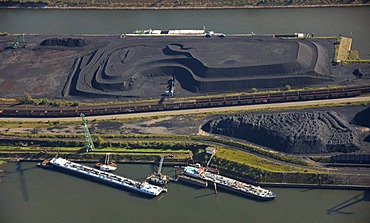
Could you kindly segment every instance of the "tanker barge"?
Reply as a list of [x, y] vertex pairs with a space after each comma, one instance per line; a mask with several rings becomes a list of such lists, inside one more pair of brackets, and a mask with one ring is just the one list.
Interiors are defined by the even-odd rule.
[[[247, 196], [260, 200], [272, 200], [277, 196], [272, 191], [256, 186], [235, 180], [230, 178], [206, 171], [206, 169], [202, 167], [198, 166], [187, 166], [184, 168], [183, 175], [191, 177], [198, 181], [200, 180], [205, 182], [210, 182], [214, 183], [219, 187], [229, 191], [233, 192]], [[206, 186], [209, 183], [205, 183]]]
[[93, 168], [72, 162], [60, 157], [54, 157], [48, 162], [43, 162], [40, 166], [44, 166], [48, 164], [59, 169], [67, 172], [72, 173], [78, 174], [103, 183], [118, 187], [119, 188], [131, 190], [145, 195], [154, 196], [158, 196], [162, 192], [167, 192], [167, 189], [162, 188], [154, 185], [152, 185], [146, 182], [141, 182], [133, 180], [120, 176]]

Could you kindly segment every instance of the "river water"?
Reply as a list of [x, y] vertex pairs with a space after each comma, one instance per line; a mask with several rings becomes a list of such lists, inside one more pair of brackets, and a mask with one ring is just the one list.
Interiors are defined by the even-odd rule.
[[131, 33], [136, 29], [152, 28], [161, 29], [200, 29], [204, 26], [212, 30], [229, 34], [251, 33], [260, 34], [291, 34], [297, 32], [313, 33], [317, 36], [353, 36], [353, 47], [359, 50], [361, 58], [370, 58], [370, 7], [351, 7], [346, 8], [317, 8], [295, 9], [249, 9], [227, 10], [22, 10], [0, 9], [0, 31], [6, 31], [11, 33], [56, 34], [112, 34]]
[[[168, 192], [152, 199], [146, 198], [127, 191], [100, 184], [68, 174], [35, 167], [35, 163], [9, 163], [1, 167], [4, 171], [0, 184], [0, 222], [5, 223], [68, 222], [92, 223], [115, 222], [175, 222], [180, 223], [185, 222], [284, 222], [288, 223], [323, 222], [347, 222], [366, 223], [370, 218], [370, 193], [362, 191], [270, 188], [278, 195], [274, 201], [261, 202], [219, 191], [216, 195], [212, 189], [199, 188], [175, 183], [168, 184]], [[140, 180], [144, 179], [154, 169], [149, 165], [120, 164], [116, 173], [133, 179]], [[164, 168], [163, 173], [174, 175], [173, 168]]]

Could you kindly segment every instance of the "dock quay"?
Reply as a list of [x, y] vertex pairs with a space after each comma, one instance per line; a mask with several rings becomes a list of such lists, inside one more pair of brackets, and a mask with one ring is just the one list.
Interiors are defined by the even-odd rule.
[[337, 56], [336, 61], [340, 63], [341, 62], [343, 62], [347, 60], [351, 50], [352, 46], [352, 38], [342, 37], [341, 37], [339, 46], [338, 47], [338, 52]]
[[147, 183], [148, 182], [141, 182], [137, 181], [121, 176], [93, 168], [69, 161], [69, 160], [59, 157], [53, 157], [49, 162], [45, 161], [40, 164], [43, 168], [43, 164], [51, 165], [51, 167], [59, 169], [67, 172], [76, 174], [107, 184], [120, 188], [129, 190], [146, 195], [153, 196], [158, 196], [162, 192], [167, 192], [167, 189]]

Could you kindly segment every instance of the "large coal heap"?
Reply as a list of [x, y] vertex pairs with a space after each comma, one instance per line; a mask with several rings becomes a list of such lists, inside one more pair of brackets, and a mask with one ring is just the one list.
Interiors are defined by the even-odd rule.
[[367, 135], [364, 139], [365, 142], [369, 142], [370, 144], [370, 135]]
[[228, 36], [224, 38], [213, 38], [181, 36], [175, 37], [147, 37], [129, 36], [122, 38], [117, 35], [108, 36], [44, 35], [29, 35], [25, 37], [27, 47], [9, 48], [10, 44], [14, 42], [14, 35], [0, 36], [0, 97], [20, 97], [27, 93], [34, 97], [43, 97], [51, 99], [68, 98], [77, 98], [88, 101], [93, 100], [105, 101], [114, 98], [121, 100], [159, 98], [168, 90], [167, 81], [175, 77], [174, 89], [176, 97], [185, 97], [212, 93], [233, 92], [247, 92], [253, 89], [263, 90], [268, 89], [284, 89], [288, 84], [293, 88], [315, 87], [331, 85], [356, 85], [370, 82], [370, 64], [360, 64], [332, 65], [335, 50], [334, 39], [307, 38], [303, 39], [284, 39], [261, 36]]
[[243, 139], [264, 146], [283, 152], [300, 154], [307, 153], [347, 152], [352, 152], [359, 149], [359, 137], [357, 132], [335, 112], [303, 112], [289, 113], [255, 114], [227, 116], [214, 119], [207, 122], [202, 128], [204, 131]]
[[74, 38], [49, 38], [51, 39], [46, 39], [39, 44], [42, 46], [58, 46], [75, 47], [82, 47], [88, 45], [88, 41], [84, 39]]
[[354, 119], [357, 125], [368, 127], [370, 128], [370, 107], [368, 107], [368, 108], [361, 111], [355, 115]]
[[327, 75], [330, 65], [333, 46], [329, 40], [287, 40], [268, 38], [221, 38], [217, 39], [197, 38], [163, 38], [145, 38], [146, 42], [139, 39], [126, 39], [122, 42], [109, 44], [79, 58], [75, 64], [70, 94], [75, 95], [83, 95], [128, 96], [139, 89], [148, 88], [147, 91], [151, 92], [156, 82], [164, 82], [170, 77], [174, 76], [182, 88], [191, 93], [220, 92], [242, 90], [246, 90], [262, 86], [266, 88], [279, 88], [287, 85], [298, 86], [303, 86], [331, 81]]

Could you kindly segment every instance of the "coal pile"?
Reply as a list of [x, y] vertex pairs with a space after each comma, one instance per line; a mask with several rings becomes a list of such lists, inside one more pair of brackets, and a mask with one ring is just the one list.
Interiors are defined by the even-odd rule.
[[49, 38], [51, 39], [46, 39], [39, 44], [42, 46], [58, 46], [75, 47], [82, 47], [88, 45], [88, 41], [84, 39], [76, 38]]
[[367, 135], [364, 139], [365, 142], [369, 142], [370, 144], [370, 135]]
[[365, 127], [369, 127], [370, 129], [370, 107], [368, 107], [368, 108], [361, 111], [355, 115], [354, 119], [357, 125], [363, 126]]
[[168, 90], [167, 81], [175, 77], [175, 97], [182, 97], [227, 92], [249, 92], [255, 89], [259, 91], [270, 89], [285, 89], [288, 84], [291, 88], [318, 87], [333, 85], [356, 85], [370, 82], [370, 64], [349, 64], [333, 67], [331, 63], [334, 59], [335, 39], [318, 39], [314, 38], [298, 39], [284, 39], [261, 36], [229, 36], [225, 38], [185, 37], [139, 37], [129, 36], [122, 38], [116, 35], [109, 36], [43, 35], [26, 35], [27, 47], [17, 47], [18, 55], [8, 47], [14, 40], [14, 36], [0, 36], [0, 97], [21, 97], [26, 92], [35, 97], [57, 99], [61, 96], [68, 98], [78, 98], [82, 100], [110, 100], [115, 97], [124, 100], [158, 98]]
[[282, 152], [298, 154], [340, 152], [351, 152], [359, 150], [359, 137], [357, 132], [344, 120], [335, 112], [299, 112], [293, 113], [290, 112], [286, 113], [256, 114], [227, 116], [214, 119], [207, 122], [202, 128], [205, 131], [212, 133], [239, 138]]
[[116, 43], [112, 43], [81, 56], [75, 64], [70, 94], [75, 95], [85, 95], [125, 96], [136, 94], [139, 88], [141, 92], [152, 92], [155, 84], [159, 82], [164, 82], [170, 77], [175, 77], [182, 89], [192, 93], [219, 92], [242, 90], [249, 90], [256, 87], [271, 88], [283, 87], [287, 85], [298, 86], [312, 85], [331, 81], [327, 74], [330, 68], [327, 62], [332, 60], [330, 55], [334, 45], [325, 40], [288, 40], [265, 38], [243, 38], [239, 37], [214, 39], [210, 40], [206, 38], [163, 38], [157, 39], [145, 38], [145, 42], [139, 39], [126, 39]]

